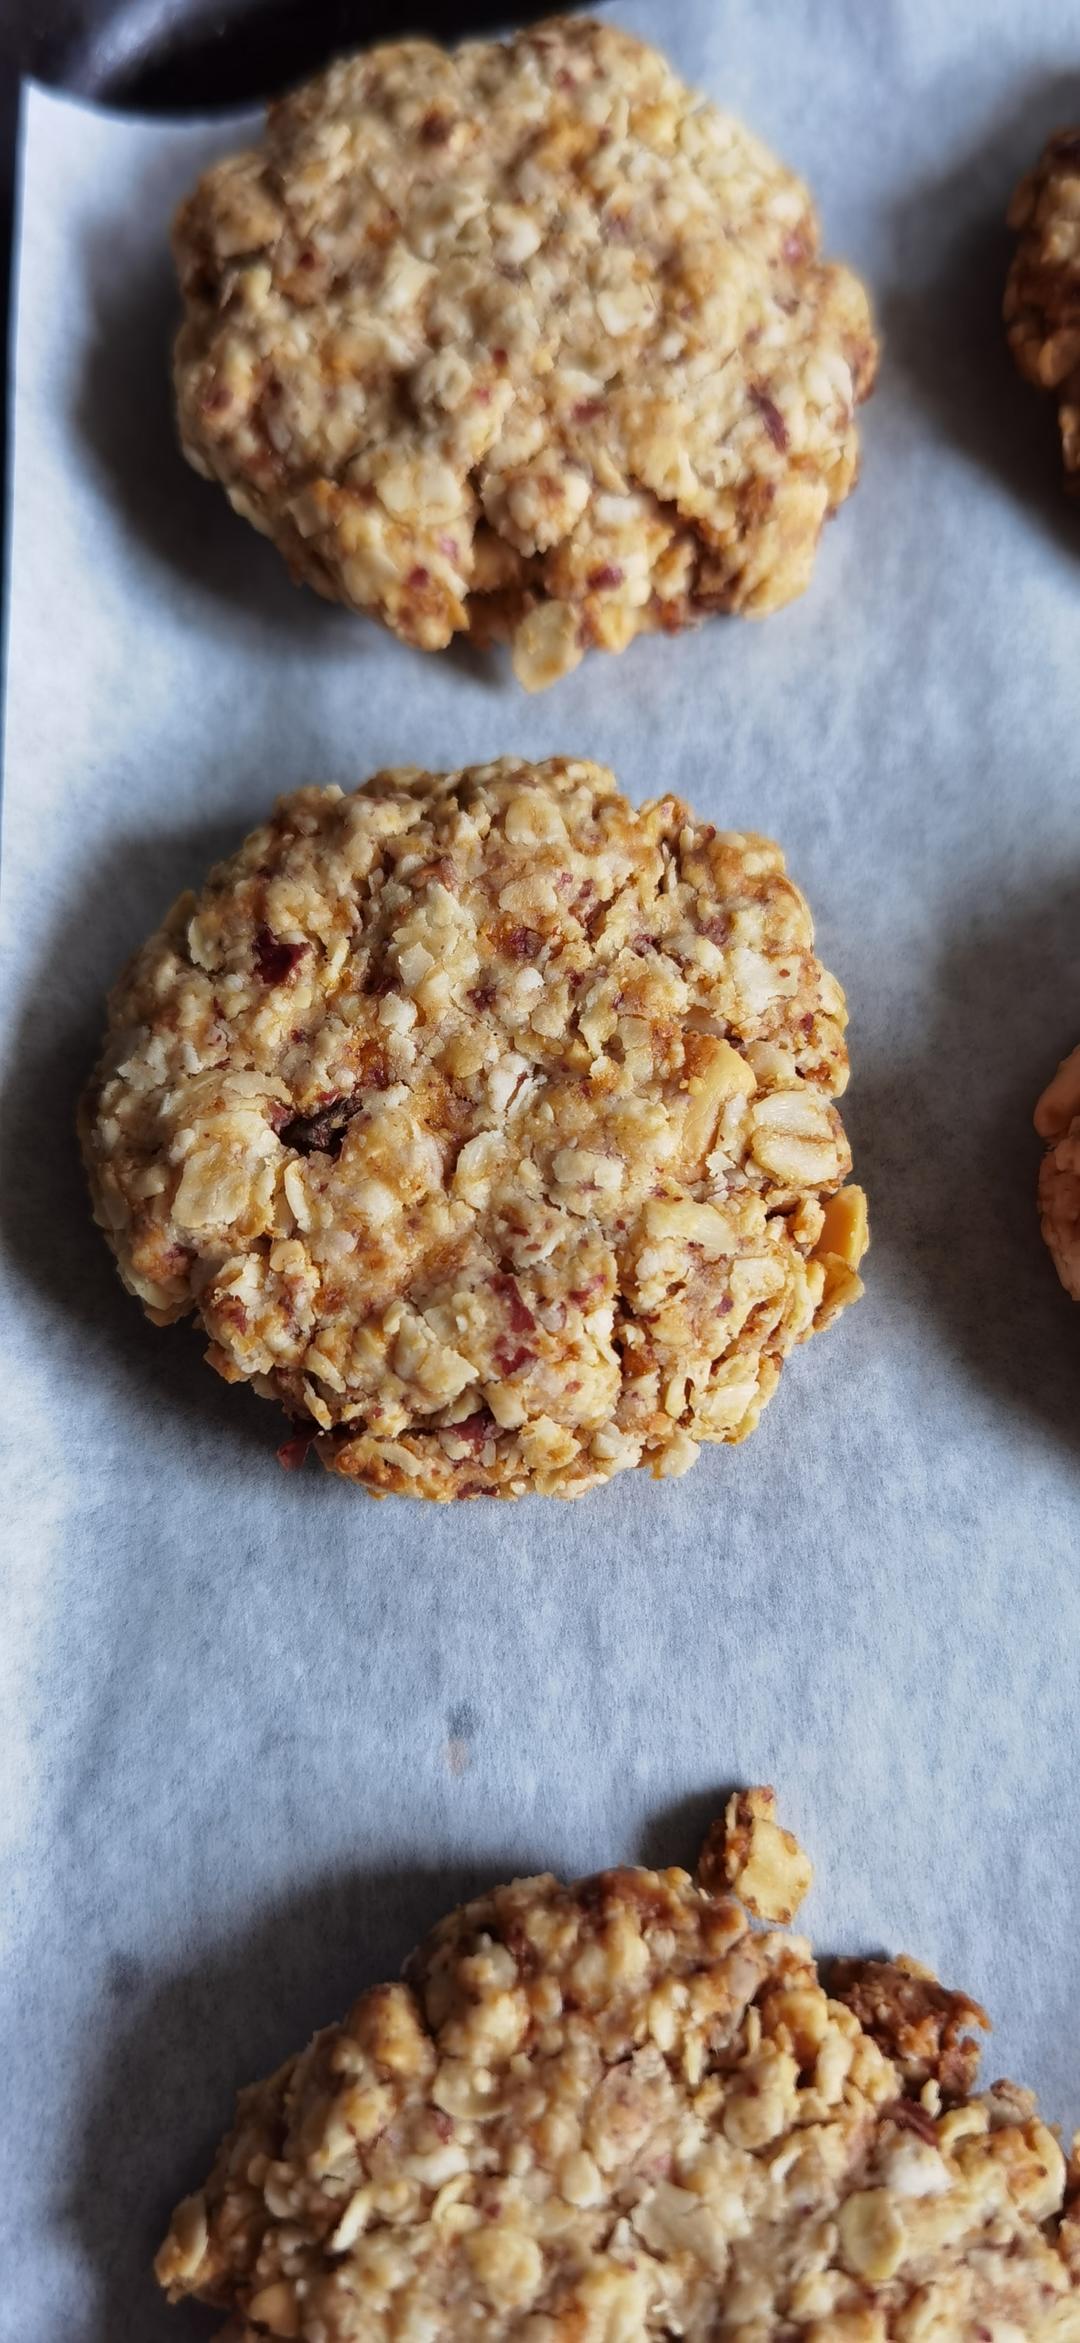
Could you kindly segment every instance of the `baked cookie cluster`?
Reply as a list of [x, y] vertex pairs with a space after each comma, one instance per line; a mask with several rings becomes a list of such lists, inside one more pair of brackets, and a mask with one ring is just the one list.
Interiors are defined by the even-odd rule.
[[193, 895], [184, 896], [123, 975], [110, 1000], [108, 1044], [83, 1102], [80, 1131], [96, 1209], [128, 1285], [159, 1324], [194, 1312], [218, 1372], [281, 1401], [295, 1422], [288, 1459], [310, 1443], [328, 1466], [372, 1490], [436, 1496], [577, 1494], [632, 1465], [677, 1475], [705, 1441], [738, 1441], [754, 1427], [788, 1352], [857, 1295], [867, 1216], [834, 1100], [847, 1083], [844, 995], [814, 955], [810, 915], [774, 844], [703, 825], [673, 796], [635, 810], [603, 767], [555, 759], [533, 766], [507, 759], [459, 773], [383, 772], [350, 796], [335, 788], [299, 790]]
[[979, 2007], [911, 1961], [847, 1961], [823, 1981], [804, 1939], [752, 1925], [737, 1889], [751, 1875], [750, 1910], [793, 1909], [809, 1880], [805, 1857], [776, 1823], [771, 1791], [738, 1797], [709, 1840], [699, 1873], [617, 1869], [567, 1887], [549, 1875], [498, 1888], [442, 1921], [406, 1966], [404, 1983], [375, 1987], [268, 2081], [245, 2092], [206, 2186], [180, 2205], [155, 2266], [172, 2300], [192, 2293], [230, 2314], [229, 2343], [285, 2336], [307, 2343], [441, 2343], [485, 2333], [495, 2343], [657, 2343], [670, 2336], [748, 2343], [1073, 2343], [1080, 2334], [1078, 2175], [1028, 2093], [1005, 2082], [977, 2092]]
[[620, 651], [641, 630], [675, 631], [713, 611], [769, 612], [806, 587], [822, 522], [847, 497], [857, 470], [854, 406], [872, 387], [877, 355], [865, 290], [847, 269], [819, 259], [817, 220], [806, 188], [736, 121], [680, 82], [662, 56], [613, 26], [571, 17], [453, 52], [413, 40], [354, 55], [270, 109], [264, 145], [209, 170], [178, 214], [173, 238], [186, 309], [174, 366], [184, 452], [284, 554], [294, 575], [429, 650], [464, 632], [481, 644], [508, 638], [518, 679], [535, 690], [574, 667], [589, 644]]
[[1018, 242], [1007, 283], [1004, 312], [1009, 342], [1017, 366], [1028, 380], [1057, 394], [1063, 462], [1070, 485], [1080, 469], [1080, 129], [1058, 131], [1048, 142], [1037, 166], [1019, 183], [1009, 210], [1009, 223], [1018, 233]]

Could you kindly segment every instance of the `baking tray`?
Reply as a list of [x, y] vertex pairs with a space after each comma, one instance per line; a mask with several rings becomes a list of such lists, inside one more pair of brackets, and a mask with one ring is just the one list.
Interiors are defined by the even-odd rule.
[[[60, 0], [45, 9], [30, 0], [4, 0], [0, 12], [0, 46], [15, 73], [26, 73], [105, 103], [146, 111], [204, 111], [241, 105], [276, 91], [314, 68], [336, 50], [413, 32], [450, 39], [506, 21], [506, 0], [412, 0], [409, 6], [363, 4], [363, 0], [216, 0]], [[548, 12], [550, 6], [518, 2], [512, 13], [518, 20]]]

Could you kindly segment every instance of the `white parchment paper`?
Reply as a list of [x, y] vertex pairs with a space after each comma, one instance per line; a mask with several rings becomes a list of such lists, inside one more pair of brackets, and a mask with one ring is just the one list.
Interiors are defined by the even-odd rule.
[[[688, 1856], [724, 1782], [768, 1778], [819, 1866], [807, 1922], [827, 1947], [911, 1949], [987, 2000], [999, 2026], [987, 2067], [1039, 2085], [1056, 2117], [1080, 2116], [1076, 1883], [1080, 1867], [1080, 1315], [1058, 1290], [1036, 1232], [1031, 1102], [1080, 1031], [1080, 516], [1059, 496], [1052, 418], [1013, 376], [998, 328], [1007, 193], [1051, 127], [1080, 113], [1080, 49], [1072, 0], [941, 8], [932, 0], [626, 0], [618, 12], [807, 172], [821, 201], [829, 244], [868, 273], [887, 338], [880, 392], [866, 412], [864, 482], [829, 534], [806, 599], [760, 626], [731, 621], [585, 665], [538, 701], [471, 656], [427, 659], [290, 586], [274, 554], [183, 466], [172, 442], [165, 363], [173, 297], [165, 237], [170, 206], [228, 131], [111, 120], [35, 90], [27, 93], [19, 271], [4, 853], [4, 1546], [0, 1601], [0, 1856], [3, 1890], [0, 2337], [19, 2343], [153, 2343], [209, 2326], [158, 2304], [146, 2266], [172, 2200], [200, 2175], [238, 2083], [269, 2067], [381, 1972], [464, 1886], [516, 1869]], [[154, 1331], [124, 1294], [87, 1210], [70, 1130], [74, 1095], [97, 1045], [104, 989], [130, 948], [284, 788], [407, 760], [433, 765], [558, 749], [611, 760], [633, 796], [678, 788], [710, 819], [779, 836], [853, 1006], [850, 1124], [875, 1231], [865, 1303], [793, 1360], [755, 1438], [662, 1487], [634, 1475], [576, 1506], [378, 1507], [317, 1471], [279, 1472], [274, 1411], [210, 1375], [191, 1330]]]

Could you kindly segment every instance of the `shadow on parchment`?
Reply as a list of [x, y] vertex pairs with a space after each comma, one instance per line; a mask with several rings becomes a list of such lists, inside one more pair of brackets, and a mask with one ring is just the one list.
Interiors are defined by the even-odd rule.
[[543, 1867], [520, 1853], [475, 1867], [397, 1869], [319, 1879], [263, 1910], [250, 1926], [165, 1975], [148, 1975], [121, 1947], [114, 1951], [102, 1989], [99, 2073], [84, 2120], [74, 2117], [73, 2179], [63, 2216], [82, 2244], [99, 2289], [96, 2321], [85, 2330], [87, 2343], [195, 2343], [220, 2331], [221, 2315], [190, 2306], [169, 2309], [150, 2268], [175, 2202], [206, 2177], [218, 2141], [231, 2121], [236, 2090], [272, 2072], [321, 2026], [340, 2018], [363, 1988], [396, 1976], [409, 1950], [445, 1912], [493, 1883]]
[[[268, 540], [233, 512], [220, 485], [201, 479], [180, 453], [172, 396], [170, 355], [181, 308], [162, 221], [162, 249], [152, 263], [130, 275], [118, 269], [111, 238], [89, 240], [86, 272], [93, 292], [95, 322], [74, 402], [74, 426], [123, 521], [160, 563], [215, 604], [226, 604], [237, 619], [264, 633], [270, 654], [287, 644], [321, 660], [356, 660], [358, 689], [363, 687], [364, 661], [379, 650], [382, 627], [291, 581], [284, 560]], [[509, 674], [505, 654], [481, 652], [464, 637], [457, 637], [439, 658], [455, 677], [502, 690]], [[415, 650], [411, 655], [419, 664], [433, 655]]]
[[744, 1783], [730, 1783], [691, 1794], [674, 1802], [651, 1817], [642, 1831], [637, 1861], [651, 1868], [662, 1869], [677, 1865], [694, 1874], [709, 1829], [724, 1813], [729, 1800], [735, 1791], [747, 1787]]
[[1055, 400], [1020, 379], [1009, 351], [1002, 319], [1003, 290], [1017, 239], [1005, 224], [1008, 203], [1018, 180], [1034, 165], [1053, 130], [1080, 120], [1080, 70], [1040, 80], [989, 124], [977, 145], [906, 195], [893, 214], [894, 264], [892, 280], [879, 288], [878, 305], [884, 332], [884, 368], [904, 379], [935, 431], [997, 476], [1031, 515], [1032, 522], [1057, 544], [1080, 556], [1080, 507], [1064, 493]]
[[94, 323], [75, 397], [73, 419], [81, 439], [125, 523], [158, 560], [213, 599], [223, 601], [277, 635], [282, 631], [308, 648], [341, 648], [342, 631], [354, 625], [344, 610], [292, 585], [282, 559], [267, 540], [235, 515], [220, 487], [199, 477], [180, 453], [172, 396], [171, 351], [180, 312], [179, 295], [167, 245], [167, 221], [163, 217], [160, 253], [133, 274], [118, 269], [110, 237], [87, 238], [86, 271], [93, 298]]
[[102, 947], [101, 936], [125, 937], [134, 951], [187, 883], [199, 883], [213, 862], [238, 844], [243, 824], [234, 822], [177, 833], [115, 838], [98, 869], [81, 872], [76, 897], [61, 908], [28, 997], [8, 1080], [0, 1099], [0, 1244], [29, 1290], [33, 1308], [84, 1330], [90, 1345], [105, 1340], [135, 1399], [155, 1392], [168, 1416], [195, 1416], [219, 1439], [262, 1448], [270, 1473], [286, 1418], [242, 1386], [228, 1387], [202, 1362], [203, 1340], [188, 1322], [156, 1329], [123, 1288], [104, 1237], [94, 1225], [75, 1132], [76, 1103], [101, 1047], [105, 1026], [105, 994], [120, 968]]
[[1000, 1403], [1003, 1454], [1013, 1419], [1036, 1419], [1080, 1459], [1080, 1311], [1059, 1284], [1040, 1233], [1035, 1187], [1043, 1148], [1031, 1124], [1035, 1102], [1062, 1057], [1080, 1041], [1080, 863], [1072, 874], [960, 911], [927, 987], [932, 1007], [920, 1053], [877, 1069], [857, 1067], [843, 1109], [859, 1177], [870, 1195], [872, 1241], [866, 1276], [888, 1266], [898, 1288], [943, 1335], [957, 1371]]

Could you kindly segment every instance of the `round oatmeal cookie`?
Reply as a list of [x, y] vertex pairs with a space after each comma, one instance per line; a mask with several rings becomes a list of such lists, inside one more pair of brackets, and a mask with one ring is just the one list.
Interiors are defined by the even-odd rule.
[[1038, 1196], [1042, 1232], [1063, 1286], [1073, 1299], [1080, 1300], [1080, 1046], [1063, 1061], [1038, 1103], [1034, 1117], [1037, 1133], [1048, 1143], [1040, 1170]]
[[1035, 385], [1057, 393], [1062, 451], [1068, 486], [1075, 487], [1080, 469], [1080, 128], [1058, 131], [1049, 141], [1036, 168], [1019, 183], [1008, 211], [1009, 225], [1018, 231], [1018, 243], [1007, 281], [1004, 314], [1010, 347], [1020, 372]]
[[849, 270], [818, 258], [818, 223], [806, 188], [732, 118], [683, 86], [660, 55], [612, 25], [571, 17], [452, 53], [415, 39], [350, 57], [270, 109], [264, 145], [211, 168], [179, 211], [173, 239], [186, 310], [174, 357], [179, 426], [185, 453], [284, 554], [294, 576], [429, 650], [465, 631], [481, 644], [508, 637], [520, 681], [538, 689], [573, 667], [590, 644], [619, 651], [641, 630], [675, 631], [711, 611], [769, 612], [807, 585], [821, 524], [853, 487], [858, 460], [853, 407], [871, 389], [877, 354], [865, 291]]
[[772, 843], [703, 826], [672, 796], [635, 811], [602, 767], [556, 759], [533, 767], [510, 760], [457, 773], [382, 772], [351, 796], [335, 788], [300, 790], [174, 910], [123, 975], [110, 1001], [109, 1039], [80, 1111], [95, 1208], [128, 1285], [158, 1323], [196, 1313], [218, 1372], [280, 1400], [329, 1466], [372, 1489], [432, 1496], [578, 1494], [631, 1464], [678, 1474], [704, 1441], [737, 1441], [753, 1428], [788, 1351], [857, 1294], [866, 1215], [833, 1099], [847, 1082], [843, 993], [813, 955], [811, 917]]
[[[330, 2343], [626, 2343], [1072, 2343], [1080, 2336], [1080, 2176], [1026, 2092], [1004, 2082], [975, 2093], [981, 2009], [909, 1960], [841, 1962], [823, 1983], [804, 1938], [750, 1929], [744, 1905], [717, 1885], [714, 1859], [699, 1872], [614, 1869], [567, 1887], [548, 1874], [498, 1888], [442, 1921], [406, 1966], [404, 1982], [373, 1988], [267, 2082], [245, 2091], [205, 2187], [179, 2205], [155, 2268], [172, 2301], [193, 2294], [230, 2314], [229, 2343], [275, 2336]], [[772, 1794], [753, 1792], [765, 1831]]]

